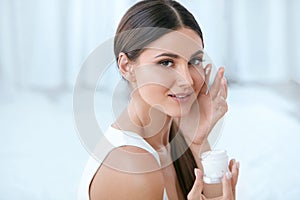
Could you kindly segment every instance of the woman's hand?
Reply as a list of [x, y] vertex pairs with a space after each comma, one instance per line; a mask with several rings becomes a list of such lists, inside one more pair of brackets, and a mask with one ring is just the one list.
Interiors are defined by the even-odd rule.
[[[205, 82], [198, 96], [198, 102], [200, 114], [199, 128], [202, 133], [206, 133], [205, 135], [206, 137], [223, 115], [228, 111], [228, 107], [226, 99], [227, 97], [227, 85], [226, 80], [224, 76], [224, 71], [225, 71], [224, 67], [220, 67], [216, 75], [213, 83], [210, 89], [208, 91], [208, 87], [211, 71], [212, 65], [208, 64], [205, 68]], [[193, 142], [197, 144], [201, 143], [203, 136], [199, 135], [199, 131], [198, 134], [194, 139]]]
[[236, 163], [234, 159], [232, 160], [231, 160], [229, 164], [229, 168], [231, 173], [226, 173], [223, 178], [222, 181], [222, 187], [223, 192], [222, 196], [213, 198], [211, 199], [205, 197], [202, 193], [204, 186], [203, 177], [203, 173], [199, 169], [195, 169], [195, 174], [196, 178], [193, 186], [187, 197], [188, 200], [235, 200], [236, 196], [236, 185], [238, 180], [239, 170], [239, 164], [237, 161]]
[[227, 85], [226, 80], [224, 77], [224, 67], [220, 67], [217, 73], [212, 85], [209, 90], [208, 87], [212, 66], [213, 65], [209, 64], [204, 68], [205, 72], [205, 81], [198, 95], [196, 100], [187, 116], [181, 118], [180, 123], [180, 128], [184, 135], [186, 139], [190, 142], [201, 145], [203, 141], [208, 135], [213, 128], [220, 119], [227, 112], [228, 108], [226, 100], [227, 96]]

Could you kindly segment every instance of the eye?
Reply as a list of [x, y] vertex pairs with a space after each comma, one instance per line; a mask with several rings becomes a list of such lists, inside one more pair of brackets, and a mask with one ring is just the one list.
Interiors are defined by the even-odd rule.
[[171, 60], [162, 60], [161, 62], [160, 60], [158, 64], [163, 65], [161, 66], [169, 67], [173, 66], [174, 62]]
[[199, 57], [195, 58], [194, 58], [190, 60], [188, 64], [191, 65], [195, 66], [196, 67], [201, 66], [204, 61], [203, 58]]

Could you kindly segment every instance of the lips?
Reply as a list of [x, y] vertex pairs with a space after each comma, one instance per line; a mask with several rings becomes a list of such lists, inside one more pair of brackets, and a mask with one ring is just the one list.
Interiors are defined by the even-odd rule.
[[192, 94], [193, 93], [179, 93], [175, 94], [171, 94], [167, 95], [170, 96], [173, 100], [181, 102], [183, 102], [188, 100]]

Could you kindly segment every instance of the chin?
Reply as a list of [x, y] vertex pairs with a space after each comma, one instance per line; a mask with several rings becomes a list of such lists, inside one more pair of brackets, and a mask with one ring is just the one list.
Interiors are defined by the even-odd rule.
[[183, 110], [185, 111], [180, 110], [179, 111], [175, 112], [177, 111], [173, 112], [175, 111], [167, 113], [169, 116], [176, 118], [184, 117], [188, 115], [190, 110]]

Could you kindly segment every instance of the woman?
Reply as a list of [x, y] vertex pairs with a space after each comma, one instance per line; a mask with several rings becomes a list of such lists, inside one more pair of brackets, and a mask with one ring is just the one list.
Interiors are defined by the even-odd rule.
[[193, 200], [214, 198], [221, 199], [235, 199], [235, 188], [237, 181], [239, 164], [232, 159], [229, 165], [231, 173], [223, 177], [222, 184], [214, 185], [203, 184], [203, 171], [199, 157], [200, 153], [210, 149], [207, 139], [208, 134], [215, 124], [227, 112], [227, 85], [224, 76], [224, 67], [219, 69], [212, 86], [209, 92], [207, 86], [212, 65], [203, 66], [203, 38], [201, 30], [191, 13], [176, 1], [168, 0], [145, 0], [139, 2], [129, 9], [123, 17], [117, 29], [114, 44], [114, 50], [120, 73], [129, 84], [132, 89], [128, 106], [105, 133], [105, 137], [111, 142], [112, 146], [109, 150], [105, 150], [106, 154], [103, 162], [99, 163], [91, 158], [86, 168], [90, 175], [82, 178], [85, 186], [79, 190], [84, 194], [79, 198], [92, 200], [103, 199], [152, 199], [186, 199]]

